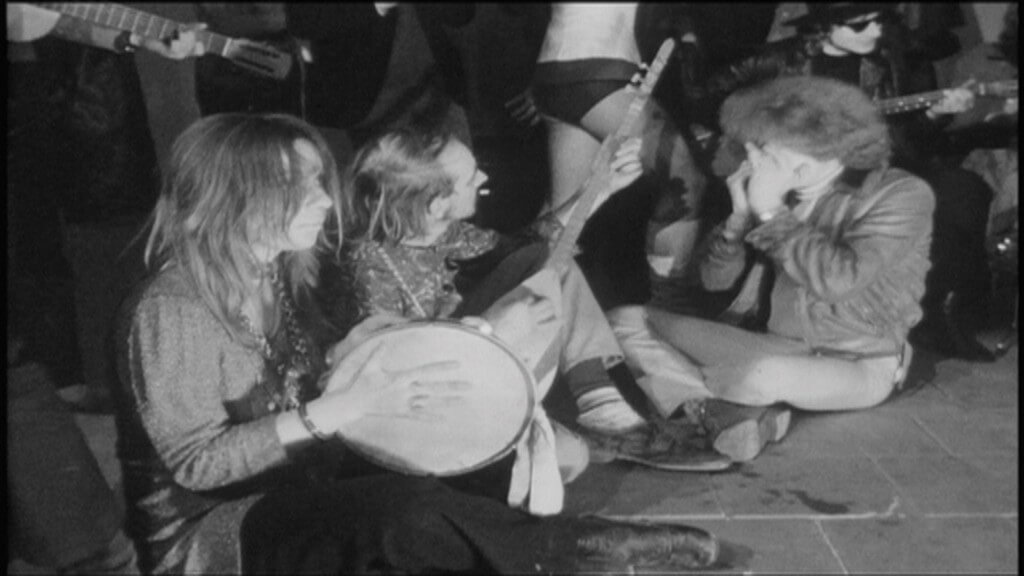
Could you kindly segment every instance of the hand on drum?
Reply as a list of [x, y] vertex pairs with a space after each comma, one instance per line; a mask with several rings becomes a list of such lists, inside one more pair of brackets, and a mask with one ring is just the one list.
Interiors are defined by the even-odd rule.
[[397, 370], [382, 366], [384, 343], [380, 343], [361, 366], [347, 368], [341, 367], [329, 373], [323, 395], [315, 401], [317, 412], [332, 414], [332, 424], [323, 427], [329, 433], [340, 433], [343, 437], [346, 425], [368, 417], [399, 418], [422, 420], [440, 420], [439, 409], [463, 401], [466, 393], [472, 386], [471, 382], [457, 377], [461, 364], [457, 361], [440, 361]]

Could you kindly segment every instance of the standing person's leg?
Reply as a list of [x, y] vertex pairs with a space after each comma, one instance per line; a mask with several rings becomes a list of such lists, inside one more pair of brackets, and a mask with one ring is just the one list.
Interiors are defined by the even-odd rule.
[[879, 404], [888, 397], [894, 386], [899, 360], [896, 356], [854, 361], [830, 357], [812, 356], [806, 344], [771, 335], [754, 333], [724, 324], [675, 314], [653, 308], [648, 310], [650, 326], [664, 339], [699, 364], [708, 388], [717, 398], [745, 405], [764, 406], [781, 402], [806, 410], [846, 410], [867, 408]]
[[557, 119], [547, 118], [549, 162], [551, 173], [551, 196], [548, 204], [551, 208], [561, 206], [577, 191], [589, 175], [592, 163], [602, 143], [584, 129]]
[[[681, 275], [686, 268], [696, 244], [700, 223], [698, 219], [703, 193], [706, 183], [679, 129], [656, 101], [650, 100], [640, 120], [643, 150], [641, 159], [645, 170], [654, 174], [653, 181], [658, 188], [657, 198], [648, 228], [647, 254], [652, 267], [660, 275]], [[623, 87], [602, 99], [587, 112], [576, 126], [557, 120], [549, 120], [549, 148], [552, 176], [552, 206], [558, 206], [576, 192], [590, 174], [592, 163], [604, 139], [617, 132], [635, 96], [635, 92]]]
[[943, 354], [974, 361], [993, 361], [995, 356], [974, 338], [974, 332], [979, 326], [970, 321], [987, 317], [991, 286], [991, 272], [985, 247], [989, 209], [994, 193], [987, 183], [975, 173], [959, 168], [933, 168], [922, 173], [931, 186], [936, 198], [931, 255], [933, 265], [926, 278], [926, 291], [921, 304], [925, 315], [914, 333], [918, 342]]
[[122, 516], [119, 506], [72, 415], [56, 394], [45, 368], [38, 364], [30, 363], [8, 369], [8, 451], [7, 468], [9, 511], [9, 538], [15, 555], [34, 565], [73, 573], [106, 574], [138, 574], [135, 548], [121, 530]]

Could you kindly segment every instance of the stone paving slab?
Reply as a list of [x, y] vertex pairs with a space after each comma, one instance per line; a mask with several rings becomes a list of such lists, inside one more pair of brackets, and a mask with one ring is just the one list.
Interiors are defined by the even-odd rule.
[[1019, 429], [1018, 414], [1015, 409], [969, 409], [963, 410], [952, 409], [944, 411], [921, 412], [914, 416], [914, 420], [953, 454], [960, 455], [983, 454], [1017, 454], [1019, 447]]
[[1018, 508], [1017, 483], [998, 477], [984, 468], [972, 464], [956, 457], [909, 456], [900, 458], [878, 458], [878, 465], [895, 484], [902, 503], [907, 509], [917, 514], [967, 514], [990, 513], [1016, 513]]
[[785, 520], [781, 519], [763, 520], [726, 520], [698, 519], [685, 522], [710, 531], [722, 540], [749, 549], [750, 557], [736, 571], [746, 574], [785, 573], [790, 574], [842, 574], [843, 570], [816, 520]]
[[936, 380], [935, 385], [952, 398], [955, 403], [970, 408], [985, 408], [1002, 409], [1019, 406], [1019, 390], [1018, 375], [1016, 370], [1011, 377], [1007, 373], [1007, 365], [1012, 361], [1016, 367], [1016, 359], [1014, 354], [1014, 358], [1007, 357], [994, 364], [970, 364], [959, 362], [946, 362], [947, 366], [941, 366], [942, 377]]
[[833, 423], [836, 418], [836, 414], [819, 414], [808, 412], [794, 412], [789, 432], [781, 443], [769, 445], [760, 458], [770, 457], [789, 458], [855, 458], [864, 456], [862, 451], [841, 434], [833, 433]]
[[709, 481], [714, 475], [691, 473], [669, 472], [651, 469], [630, 463], [614, 462], [607, 464], [593, 464], [574, 482], [566, 487], [566, 501], [565, 510], [571, 513], [591, 513], [612, 516], [640, 516], [647, 517], [700, 516], [725, 517]]
[[1016, 523], [997, 517], [904, 517], [894, 517], [881, 520], [830, 520], [821, 522], [822, 529], [849, 573], [896, 573], [915, 574], [938, 573], [972, 574], [981, 573], [1018, 573], [1018, 533]]
[[[905, 454], [945, 454], [943, 447], [919, 424], [911, 416], [893, 413], [881, 413], [869, 410], [865, 411], [826, 414], [810, 416], [808, 424], [797, 429], [794, 438], [786, 438], [778, 447], [778, 452], [800, 457], [814, 455], [823, 449], [832, 450], [834, 454], [875, 456]], [[799, 413], [798, 418], [806, 416]]]
[[726, 515], [730, 517], [784, 517], [789, 516], [812, 517], [853, 514], [882, 513], [890, 508], [895, 498], [893, 485], [869, 458], [863, 457], [845, 459], [823, 458], [810, 458], [798, 459], [764, 456], [752, 462], [745, 464], [736, 473], [723, 473], [710, 478], [718, 499]]

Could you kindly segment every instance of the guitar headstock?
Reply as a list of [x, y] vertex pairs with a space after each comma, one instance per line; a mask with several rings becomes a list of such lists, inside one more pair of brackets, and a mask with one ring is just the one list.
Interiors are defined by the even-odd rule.
[[1018, 97], [1019, 91], [1017, 78], [1012, 80], [998, 81], [992, 82], [980, 83], [977, 88], [976, 93], [981, 96], [987, 96], [1005, 98], [1013, 98]]
[[265, 44], [246, 40], [232, 40], [223, 57], [230, 59], [239, 66], [259, 75], [268, 76], [282, 81], [289, 75], [293, 62], [292, 55]]

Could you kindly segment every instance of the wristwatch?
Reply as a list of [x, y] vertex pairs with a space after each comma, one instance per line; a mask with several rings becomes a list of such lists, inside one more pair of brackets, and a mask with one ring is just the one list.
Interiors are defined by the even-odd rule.
[[773, 210], [769, 210], [762, 212], [758, 213], [758, 218], [761, 223], [765, 223], [771, 220], [781, 213], [782, 209], [781, 208], [777, 208]]

